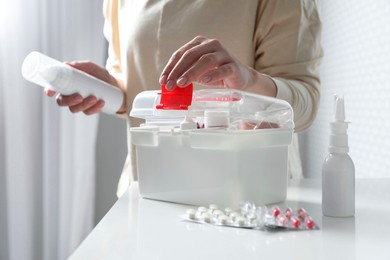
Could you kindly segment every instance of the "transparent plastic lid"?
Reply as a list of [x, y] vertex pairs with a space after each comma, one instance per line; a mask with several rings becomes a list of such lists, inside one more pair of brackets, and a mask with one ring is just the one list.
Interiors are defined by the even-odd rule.
[[[181, 92], [175, 96], [174, 92], [160, 91], [144, 91], [137, 95], [133, 102], [133, 106], [129, 116], [144, 119], [146, 125], [179, 125], [185, 117], [197, 118], [197, 122], [202, 118], [207, 122], [228, 122], [229, 129], [242, 129], [242, 124], [246, 124], [249, 129], [272, 128], [294, 128], [293, 115], [293, 111], [289, 103], [283, 100], [232, 89], [207, 89], [192, 91], [187, 90], [191, 88], [186, 88], [184, 95], [182, 89], [177, 89]], [[185, 94], [185, 104], [175, 108], [160, 102], [166, 100], [164, 93], [170, 94], [175, 98], [182, 99]], [[222, 115], [229, 120], [221, 120]], [[215, 118], [210, 121], [210, 116]]]

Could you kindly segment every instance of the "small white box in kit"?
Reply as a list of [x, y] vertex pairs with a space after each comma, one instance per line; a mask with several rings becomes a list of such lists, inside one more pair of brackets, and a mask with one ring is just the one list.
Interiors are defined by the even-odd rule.
[[[145, 198], [195, 205], [206, 205], [214, 203], [224, 206], [235, 207], [242, 201], [251, 201], [259, 205], [285, 201], [287, 189], [287, 178], [288, 146], [291, 142], [294, 126], [292, 108], [286, 101], [236, 90], [220, 89], [209, 89], [193, 91], [191, 86], [183, 89], [177, 88], [173, 91], [166, 91], [163, 85], [162, 91], [146, 91], [138, 94], [134, 101], [130, 116], [145, 119], [145, 123], [139, 127], [130, 128], [131, 142], [136, 146], [136, 153], [140, 195]], [[222, 125], [214, 125], [215, 121]]]

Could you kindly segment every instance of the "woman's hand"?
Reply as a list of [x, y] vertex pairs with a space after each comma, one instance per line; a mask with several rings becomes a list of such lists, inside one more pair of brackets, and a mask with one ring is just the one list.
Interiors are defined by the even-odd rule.
[[177, 87], [184, 87], [193, 82], [208, 86], [212, 86], [243, 90], [270, 96], [276, 96], [276, 87], [272, 80], [258, 72], [248, 66], [244, 65], [227, 51], [218, 40], [207, 38], [202, 36], [198, 36], [177, 50], [172, 56], [163, 71], [160, 77], [159, 83], [164, 84], [169, 91]]
[[[76, 93], [71, 95], [66, 95], [58, 94], [56, 97], [56, 101], [58, 105], [63, 107], [67, 106], [72, 113], [82, 112], [87, 115], [91, 115], [97, 113], [101, 111], [105, 104], [103, 100], [98, 100], [95, 96], [91, 96], [83, 98], [80, 94]], [[113, 76], [110, 75], [106, 69], [92, 62], [88, 61], [79, 61], [75, 62], [67, 62], [65, 63], [75, 68], [85, 72], [91, 75], [112, 85], [120, 87], [118, 83]], [[46, 89], [45, 91], [48, 97], [55, 96], [56, 92], [50, 89]]]

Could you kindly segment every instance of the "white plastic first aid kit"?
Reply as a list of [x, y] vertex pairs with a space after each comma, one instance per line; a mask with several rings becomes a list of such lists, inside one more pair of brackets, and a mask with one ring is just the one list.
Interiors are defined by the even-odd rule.
[[138, 127], [130, 128], [131, 142], [135, 145], [136, 153], [140, 195], [145, 198], [195, 205], [205, 205], [216, 203], [222, 206], [236, 206], [242, 201], [249, 200], [261, 205], [279, 202], [286, 200], [287, 178], [288, 146], [291, 142], [294, 126], [292, 108], [286, 101], [236, 90], [224, 89], [207, 89], [193, 91], [192, 85], [185, 88], [176, 88], [172, 91], [167, 91], [163, 85], [161, 91], [143, 91], [134, 99], [130, 117], [145, 119], [145, 123]]

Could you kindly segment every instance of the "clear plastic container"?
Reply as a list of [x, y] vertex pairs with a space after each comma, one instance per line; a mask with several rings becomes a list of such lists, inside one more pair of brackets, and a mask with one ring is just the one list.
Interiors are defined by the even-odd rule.
[[[294, 127], [292, 107], [286, 102], [281, 100], [235, 90], [219, 89], [194, 90], [190, 88], [177, 96], [184, 103], [167, 104], [161, 101], [166, 99], [161, 91], [148, 91], [140, 93], [134, 100], [130, 116], [145, 119], [145, 124], [130, 129], [131, 140], [136, 149], [140, 196], [148, 198], [194, 205], [204, 205], [215, 203], [225, 206], [234, 206], [245, 199], [260, 204], [276, 203], [285, 200], [287, 188], [287, 176], [288, 146], [291, 142]], [[222, 122], [220, 127], [207, 127], [205, 116], [216, 116], [214, 122]], [[180, 127], [182, 123], [195, 122], [196, 128]]]
[[123, 94], [120, 89], [94, 77], [82, 71], [75, 69], [70, 66], [38, 52], [31, 52], [24, 60], [22, 67], [22, 74], [25, 79], [42, 87], [51, 89], [64, 95], [68, 95], [78, 93], [84, 98], [93, 95], [98, 99], [101, 99], [105, 101], [105, 105], [102, 110], [104, 112], [110, 114], [116, 113], [120, 108], [123, 102]]

